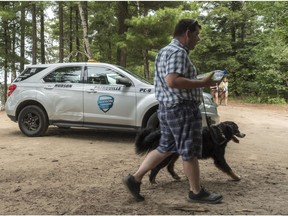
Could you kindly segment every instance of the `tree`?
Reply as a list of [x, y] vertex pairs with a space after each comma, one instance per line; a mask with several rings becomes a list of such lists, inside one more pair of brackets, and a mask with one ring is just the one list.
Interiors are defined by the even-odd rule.
[[[257, 96], [259, 101], [268, 102], [278, 98], [287, 98], [287, 63], [288, 21], [287, 17], [288, 3], [280, 1], [272, 2], [235, 1], [225, 2], [185, 2], [181, 1], [157, 2], [149, 1], [109, 2], [96, 1], [84, 2], [15, 2], [1, 1], [0, 6], [0, 65], [0, 71], [5, 71], [5, 90], [7, 83], [7, 74], [11, 72], [15, 75], [20, 62], [20, 71], [24, 69], [24, 63], [78, 61], [86, 61], [88, 56], [102, 62], [114, 63], [122, 65], [151, 80], [153, 76], [152, 70], [157, 52], [170, 41], [174, 26], [179, 18], [185, 17], [197, 19], [202, 26], [200, 36], [201, 40], [197, 47], [189, 55], [200, 73], [216, 69], [227, 69], [231, 95], [242, 96]], [[47, 7], [52, 8], [56, 16], [44, 23], [46, 10]]]
[[80, 20], [79, 17], [79, 11], [77, 6], [75, 5], [75, 17], [76, 23], [75, 21], [76, 25], [75, 27], [76, 35], [75, 33], [76, 37], [75, 39], [76, 43], [76, 61], [79, 62], [80, 60], [80, 54], [79, 56], [80, 48], [80, 42], [79, 29], [78, 20]]
[[22, 71], [24, 70], [25, 58], [25, 37], [26, 21], [25, 23], [26, 12], [27, 2], [23, 1], [19, 4], [21, 4], [21, 10], [20, 27], [20, 71]]
[[[161, 8], [155, 11], [151, 10], [146, 10], [148, 9], [144, 7], [139, 13], [150, 13], [145, 16], [134, 16], [129, 20], [127, 20], [127, 24], [130, 26], [126, 34], [127, 43], [127, 47], [129, 47], [129, 51], [133, 57], [132, 59], [136, 64], [140, 65], [139, 59], [140, 59], [144, 68], [144, 77], [147, 79], [151, 79], [152, 77], [150, 73], [151, 68], [153, 68], [156, 55], [159, 49], [166, 45], [171, 41], [173, 32], [175, 26], [177, 21], [181, 18], [185, 17], [186, 18], [197, 17], [198, 13], [197, 11], [187, 13], [182, 6], [174, 8], [166, 8], [164, 4], [154, 3], [150, 2], [146, 4], [152, 4], [156, 8]], [[153, 61], [152, 65], [150, 67], [150, 61]], [[175, 6], [175, 2], [173, 5]]]
[[32, 64], [37, 64], [37, 26], [36, 9], [36, 2], [31, 2], [31, 4], [32, 10], [31, 8], [32, 14]]
[[117, 63], [118, 65], [117, 58], [117, 48], [122, 49], [121, 48], [125, 47], [123, 36], [118, 34], [119, 29], [118, 27], [117, 6], [118, 2], [112, 2], [108, 1], [106, 2], [90, 2], [89, 7], [93, 13], [90, 17], [89, 21], [89, 25], [90, 35], [89, 37], [91, 41], [91, 48], [93, 51], [93, 55], [97, 61], [112, 63]]
[[273, 97], [278, 98], [288, 98], [287, 91], [288, 93], [288, 76], [287, 78], [288, 70], [288, 50], [287, 46], [288, 38], [287, 16], [288, 2], [268, 2], [261, 4], [256, 2], [252, 5], [256, 8], [261, 19], [260, 27], [261, 27], [259, 44], [253, 48], [255, 55], [255, 62], [256, 66], [255, 75], [255, 81], [257, 84], [257, 92], [259, 97], [259, 101], [269, 103]]
[[84, 6], [83, 8], [82, 3], [83, 2], [79, 2], [78, 4], [80, 16], [81, 17], [81, 21], [83, 30], [83, 35], [84, 43], [85, 53], [88, 59], [90, 60], [92, 59], [92, 55], [90, 47], [90, 43], [88, 37], [88, 23], [86, 18], [85, 13], [87, 13], [87, 4], [85, 8]]
[[63, 62], [64, 58], [64, 26], [63, 28], [64, 23], [62, 22], [64, 22], [63, 18], [64, 20], [63, 9], [63, 2], [61, 1], [58, 2], [59, 8], [59, 13], [58, 11], [59, 15], [58, 14], [59, 18], [59, 62]]
[[[130, 53], [133, 53], [135, 63], [136, 63], [135, 58], [142, 59], [142, 64], [144, 67], [144, 77], [148, 79], [150, 78], [150, 69], [149, 63], [150, 59], [155, 59], [155, 53], [153, 56], [149, 56], [149, 51], [153, 51], [154, 49], [158, 49], [165, 44], [169, 42], [171, 38], [171, 34], [177, 19], [179, 13], [181, 13], [181, 9], [177, 8], [175, 9], [163, 9], [159, 10], [152, 15], [148, 16], [133, 17], [127, 22], [130, 27], [126, 33], [127, 45], [129, 48]], [[137, 62], [139, 65], [139, 60]]]
[[6, 101], [7, 97], [7, 79], [8, 73], [16, 74], [15, 73], [15, 67], [16, 57], [15, 53], [16, 45], [16, 26], [17, 28], [16, 15], [15, 10], [17, 10], [17, 4], [13, 2], [0, 2], [0, 20], [2, 28], [0, 30], [0, 48], [1, 46], [0, 53], [0, 72], [4, 71], [4, 95], [0, 95], [2, 100], [2, 96], [4, 101]]
[[[118, 22], [118, 34], [120, 38], [124, 38], [123, 37], [126, 31], [127, 33], [128, 27], [125, 23], [125, 20], [128, 19], [128, 2], [122, 1], [118, 1], [117, 4], [118, 14], [117, 12]], [[127, 47], [125, 46], [118, 46], [117, 49], [117, 64], [126, 67], [127, 51]]]
[[44, 7], [40, 8], [40, 37], [41, 53], [40, 57], [41, 55], [41, 63], [44, 64], [45, 64], [45, 41], [44, 32], [45, 34], [44, 29], [44, 12], [43, 8]]
[[72, 58], [73, 46], [73, 14], [74, 10], [73, 5], [69, 5], [69, 62], [72, 62]]

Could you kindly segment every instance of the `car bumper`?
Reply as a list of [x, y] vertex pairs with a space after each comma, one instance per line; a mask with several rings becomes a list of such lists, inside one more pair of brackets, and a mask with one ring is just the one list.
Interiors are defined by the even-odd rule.
[[10, 119], [11, 120], [15, 122], [17, 122], [17, 120], [15, 116], [11, 115], [7, 115]]

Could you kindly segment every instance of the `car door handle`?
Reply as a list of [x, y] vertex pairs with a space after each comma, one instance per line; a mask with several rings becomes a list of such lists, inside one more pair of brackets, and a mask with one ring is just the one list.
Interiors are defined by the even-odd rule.
[[89, 89], [91, 90], [87, 90], [87, 92], [92, 94], [93, 93], [97, 93], [97, 90], [93, 89]]
[[44, 89], [53, 89], [54, 87], [54, 85], [47, 85], [49, 86], [45, 86]]

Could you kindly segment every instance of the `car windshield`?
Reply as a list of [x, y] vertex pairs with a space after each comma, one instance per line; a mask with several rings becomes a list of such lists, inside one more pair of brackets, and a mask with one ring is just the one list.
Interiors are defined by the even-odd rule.
[[152, 84], [146, 79], [134, 73], [123, 67], [119, 66], [116, 67], [121, 68], [119, 69], [123, 70], [136, 78], [141, 81], [147, 84], [151, 84], [150, 85]]
[[15, 82], [19, 82], [24, 80], [34, 75], [43, 70], [47, 68], [48, 67], [29, 67], [25, 69], [24, 70], [14, 81]]

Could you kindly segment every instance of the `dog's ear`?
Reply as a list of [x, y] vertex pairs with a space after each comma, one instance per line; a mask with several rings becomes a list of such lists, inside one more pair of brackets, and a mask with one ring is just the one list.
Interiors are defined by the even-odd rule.
[[228, 140], [232, 139], [233, 135], [233, 127], [229, 125], [227, 125], [225, 129], [225, 132], [224, 133], [227, 140]]
[[225, 137], [230, 141], [231, 140], [236, 143], [239, 143], [239, 140], [234, 136], [235, 134], [235, 128], [233, 126], [229, 125], [228, 127], [227, 125], [227, 131], [230, 131], [228, 133], [229, 135]]

